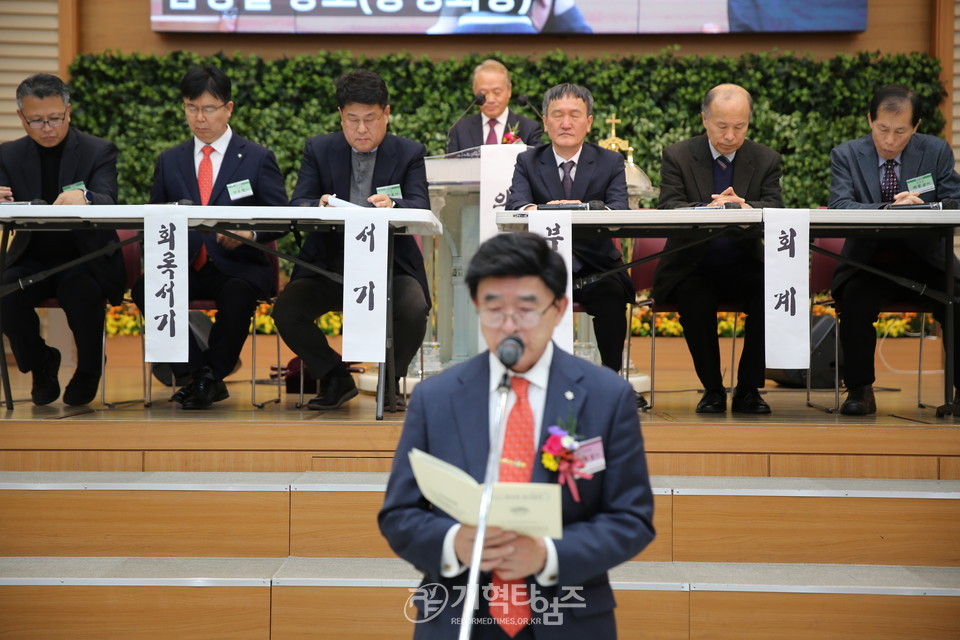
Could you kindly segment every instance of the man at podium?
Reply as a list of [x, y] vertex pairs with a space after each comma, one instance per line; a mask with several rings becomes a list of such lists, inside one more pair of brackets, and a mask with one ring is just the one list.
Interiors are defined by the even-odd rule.
[[[614, 210], [627, 210], [628, 206], [624, 159], [620, 154], [585, 141], [593, 121], [593, 96], [586, 87], [565, 83], [551, 88], [545, 93], [543, 103], [544, 123], [551, 142], [522, 153], [517, 158], [510, 194], [506, 203], [506, 210], [529, 210], [543, 204], [578, 204], [584, 202]], [[593, 318], [598, 347], [603, 365], [615, 371], [621, 369], [623, 345], [626, 335], [625, 305], [634, 298], [635, 290], [624, 270], [603, 278], [574, 293], [573, 301], [581, 304]], [[623, 265], [621, 253], [610, 238], [576, 239], [573, 243], [572, 267], [574, 278], [608, 271]]]
[[512, 94], [512, 86], [508, 69], [499, 61], [486, 59], [474, 69], [472, 88], [474, 95], [484, 95], [484, 102], [479, 106], [480, 112], [462, 118], [455, 123], [450, 132], [446, 152], [451, 153], [487, 144], [509, 144], [520, 141], [529, 145], [539, 145], [543, 133], [540, 124], [534, 120], [511, 112], [508, 105]]

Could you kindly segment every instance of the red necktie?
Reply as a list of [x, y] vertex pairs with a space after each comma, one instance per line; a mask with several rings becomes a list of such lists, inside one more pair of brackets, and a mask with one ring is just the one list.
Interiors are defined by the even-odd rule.
[[489, 130], [486, 140], [484, 144], [498, 144], [498, 141], [495, 128], [497, 121], [493, 119], [488, 120]]
[[[510, 378], [510, 384], [516, 395], [516, 400], [508, 417], [504, 440], [504, 446], [500, 467], [500, 482], [530, 482], [534, 460], [534, 422], [532, 410], [527, 397], [529, 381], [524, 378], [515, 376]], [[503, 580], [494, 572], [492, 594], [490, 600], [491, 615], [507, 635], [512, 638], [529, 623], [531, 618], [530, 593], [519, 587], [527, 585], [525, 579]]]
[[213, 185], [213, 169], [210, 155], [214, 150], [213, 146], [207, 145], [202, 148], [204, 156], [200, 161], [197, 178], [200, 196], [202, 205], [207, 205], [211, 196]]

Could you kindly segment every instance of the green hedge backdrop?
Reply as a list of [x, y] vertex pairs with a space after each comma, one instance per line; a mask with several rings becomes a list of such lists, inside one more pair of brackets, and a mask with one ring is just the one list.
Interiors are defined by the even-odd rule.
[[538, 105], [544, 90], [565, 80], [589, 87], [596, 100], [593, 140], [604, 138], [609, 130], [603, 121], [613, 110], [622, 121], [616, 132], [635, 147], [635, 160], [658, 186], [661, 151], [665, 146], [703, 131], [698, 109], [706, 90], [722, 82], [738, 82], [751, 92], [756, 102], [749, 137], [779, 151], [783, 157], [783, 189], [785, 206], [814, 207], [826, 205], [830, 180], [829, 151], [836, 143], [868, 133], [866, 115], [871, 94], [884, 83], [901, 82], [915, 89], [922, 102], [920, 131], [938, 135], [945, 123], [937, 107], [945, 92], [939, 82], [940, 61], [924, 54], [890, 55], [864, 53], [821, 61], [789, 53], [746, 54], [736, 58], [682, 56], [675, 48], [650, 56], [570, 58], [559, 50], [537, 57], [473, 54], [441, 62], [402, 53], [369, 59], [346, 52], [326, 52], [270, 61], [249, 55], [202, 57], [186, 51], [162, 56], [111, 53], [79, 56], [70, 67], [74, 125], [84, 131], [111, 140], [119, 146], [120, 203], [146, 202], [157, 154], [189, 137], [178, 93], [179, 81], [188, 66], [210, 61], [222, 67], [233, 80], [235, 105], [231, 124], [237, 132], [273, 150], [292, 194], [305, 138], [339, 129], [333, 82], [342, 73], [361, 67], [376, 71], [386, 80], [392, 105], [390, 131], [423, 142], [431, 154], [442, 153], [448, 129], [470, 99], [472, 69], [485, 57], [497, 57], [512, 70], [514, 97], [526, 92]]

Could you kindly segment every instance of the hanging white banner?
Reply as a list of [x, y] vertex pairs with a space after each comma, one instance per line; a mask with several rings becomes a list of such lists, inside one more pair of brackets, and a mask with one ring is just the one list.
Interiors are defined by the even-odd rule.
[[503, 210], [510, 191], [517, 156], [528, 149], [524, 144], [499, 145], [483, 145], [480, 149], [480, 200], [479, 241], [482, 242], [498, 233], [496, 222], [496, 212]]
[[345, 210], [342, 356], [345, 361], [360, 362], [384, 362], [386, 349], [387, 263], [389, 232], [389, 223], [387, 217], [379, 213], [379, 209], [359, 207]]
[[810, 213], [807, 209], [768, 209], [764, 209], [764, 290], [766, 367], [780, 369], [808, 369], [810, 365], [809, 234]]
[[188, 270], [192, 267], [189, 263], [187, 208], [172, 205], [145, 205], [144, 210], [144, 287], [145, 309], [141, 310], [143, 314], [145, 334], [145, 361], [150, 362], [187, 362], [189, 358], [189, 311]]
[[569, 353], [573, 353], [574, 334], [573, 325], [572, 298], [572, 275], [571, 271], [572, 259], [572, 211], [542, 210], [531, 210], [528, 227], [530, 231], [545, 237], [552, 248], [562, 256], [568, 272], [566, 294], [569, 301], [566, 311], [559, 324], [554, 328], [553, 340], [558, 346]]

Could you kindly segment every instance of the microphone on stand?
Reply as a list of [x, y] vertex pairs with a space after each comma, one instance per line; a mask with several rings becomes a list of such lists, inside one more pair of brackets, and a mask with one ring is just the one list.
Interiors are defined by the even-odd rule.
[[476, 93], [471, 101], [456, 120], [449, 130], [446, 140], [446, 148], [449, 148], [450, 144], [450, 135], [453, 128], [459, 120], [463, 118], [471, 111], [474, 106], [483, 106], [486, 101], [486, 94]]
[[524, 342], [517, 336], [510, 336], [501, 341], [497, 348], [497, 356], [504, 366], [509, 369], [517, 363], [522, 357], [524, 350]]
[[898, 205], [892, 204], [888, 206], [888, 209], [895, 210], [953, 210], [958, 209], [958, 202], [954, 200], [946, 199], [940, 202], [927, 202], [919, 204], [904, 204]]
[[543, 116], [537, 109], [532, 102], [527, 94], [521, 94], [517, 96], [517, 104], [521, 106], [525, 106], [530, 108], [541, 120], [543, 120]]
[[[486, 535], [488, 517], [492, 500], [494, 486], [499, 479], [500, 462], [503, 450], [507, 416], [506, 410], [507, 398], [510, 389], [508, 373], [504, 373], [502, 380], [498, 388], [499, 397], [496, 418], [497, 429], [491, 436], [487, 457], [483, 488], [478, 511], [477, 528], [473, 544], [466, 588], [464, 595], [464, 621], [459, 627], [458, 640], [470, 640], [473, 624], [473, 616], [479, 597], [479, 579], [481, 559]], [[496, 350], [497, 357], [508, 369], [516, 364], [522, 356], [524, 348], [523, 341], [516, 335], [508, 337], [501, 341]]]

